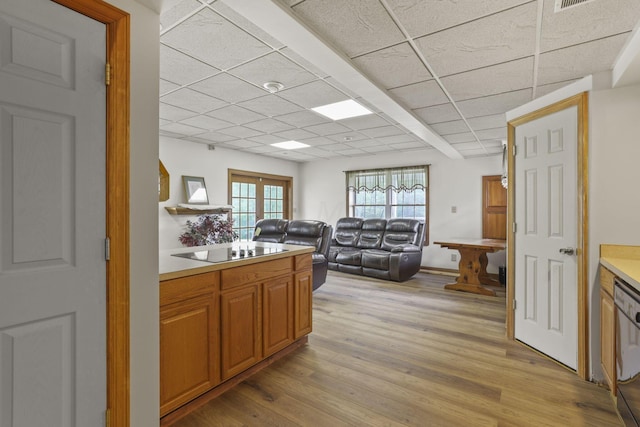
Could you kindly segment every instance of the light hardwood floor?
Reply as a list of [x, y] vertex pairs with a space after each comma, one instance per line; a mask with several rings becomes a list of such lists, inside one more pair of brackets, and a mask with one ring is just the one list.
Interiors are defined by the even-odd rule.
[[581, 380], [575, 374], [516, 342], [505, 339], [505, 302], [503, 289], [497, 298], [443, 290], [443, 285], [452, 281], [451, 277], [421, 273], [405, 283], [396, 283], [333, 272], [329, 272], [327, 282], [314, 293], [313, 331], [306, 346], [268, 367], [236, 387], [175, 423], [174, 427], [245, 426], [597, 426], [621, 426], [606, 388]]

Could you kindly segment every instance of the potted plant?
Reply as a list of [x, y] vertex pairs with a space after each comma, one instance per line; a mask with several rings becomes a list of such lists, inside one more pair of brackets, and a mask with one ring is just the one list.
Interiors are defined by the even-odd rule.
[[238, 239], [238, 235], [232, 228], [234, 222], [215, 214], [205, 214], [200, 216], [194, 221], [186, 220], [186, 226], [187, 230], [179, 236], [179, 241], [185, 246], [196, 246], [209, 245], [217, 243], [221, 243], [232, 242]]

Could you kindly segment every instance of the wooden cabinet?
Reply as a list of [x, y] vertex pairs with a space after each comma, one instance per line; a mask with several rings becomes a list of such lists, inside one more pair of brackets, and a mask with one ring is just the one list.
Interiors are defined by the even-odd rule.
[[218, 390], [237, 380], [232, 379], [267, 358], [286, 348], [310, 332], [312, 327], [312, 265], [310, 253], [224, 269], [219, 271], [162, 281], [160, 285], [160, 348], [161, 417], [191, 400], [219, 386]]
[[219, 277], [217, 273], [209, 273], [188, 278], [171, 280], [163, 283], [164, 288], [160, 299], [160, 370], [161, 374], [160, 403], [161, 415], [165, 414], [212, 388], [220, 383], [219, 342], [219, 312], [218, 303]]
[[614, 274], [607, 269], [601, 266], [600, 269], [600, 283], [601, 287], [600, 294], [600, 346], [601, 364], [605, 379], [610, 389], [612, 394], [616, 394], [616, 372], [615, 349], [616, 343], [615, 339], [616, 317], [616, 311], [613, 298]]

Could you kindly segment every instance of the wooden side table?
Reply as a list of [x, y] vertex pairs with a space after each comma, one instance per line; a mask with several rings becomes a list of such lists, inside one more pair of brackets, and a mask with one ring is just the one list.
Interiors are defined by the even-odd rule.
[[460, 254], [459, 269], [459, 275], [455, 283], [444, 285], [446, 289], [468, 292], [485, 295], [494, 296], [496, 292], [483, 286], [488, 285], [498, 286], [499, 282], [491, 278], [486, 271], [487, 263], [488, 265], [487, 253], [492, 253], [506, 248], [506, 241], [502, 240], [488, 239], [454, 239], [446, 241], [434, 243], [450, 249], [458, 250]]

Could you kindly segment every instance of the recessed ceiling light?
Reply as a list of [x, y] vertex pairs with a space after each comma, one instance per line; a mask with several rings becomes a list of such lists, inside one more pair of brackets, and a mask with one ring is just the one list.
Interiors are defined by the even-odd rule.
[[372, 112], [360, 104], [353, 100], [348, 100], [312, 108], [312, 110], [333, 120], [338, 120], [370, 114], [372, 114]]
[[267, 91], [271, 93], [274, 93], [278, 92], [284, 88], [284, 86], [282, 83], [273, 81], [269, 81], [264, 83], [263, 86]]
[[280, 148], [289, 150], [302, 148], [309, 147], [309, 145], [296, 141], [284, 141], [286, 142], [275, 143], [271, 144], [272, 146]]

